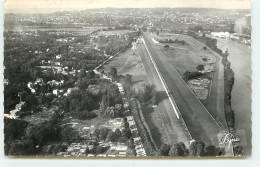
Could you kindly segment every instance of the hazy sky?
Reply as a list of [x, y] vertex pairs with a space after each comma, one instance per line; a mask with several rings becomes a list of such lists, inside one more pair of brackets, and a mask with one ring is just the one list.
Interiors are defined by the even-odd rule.
[[117, 8], [143, 8], [166, 7], [182, 7], [211, 8], [234, 9], [250, 9], [251, 7], [250, 0], [5, 0], [5, 12], [17, 11], [24, 12], [46, 12], [68, 10], [79, 10], [93, 8], [118, 7]]

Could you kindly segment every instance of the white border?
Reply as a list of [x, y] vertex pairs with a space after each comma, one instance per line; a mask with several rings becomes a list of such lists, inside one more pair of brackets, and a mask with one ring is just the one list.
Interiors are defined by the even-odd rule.
[[[3, 83], [1, 82], [0, 89], [0, 96], [2, 104], [0, 104], [1, 113], [0, 120], [0, 166], [94, 166], [98, 167], [111, 166], [151, 166], [180, 166], [184, 167], [191, 166], [260, 166], [260, 111], [259, 107], [260, 99], [260, 56], [260, 48], [259, 50], [260, 42], [260, 19], [259, 21], [260, 13], [260, 0], [252, 0], [252, 24], [253, 28], [252, 33], [252, 101], [252, 110], [253, 114], [252, 118], [253, 126], [252, 124], [253, 137], [252, 146], [253, 144], [252, 157], [247, 159], [228, 159], [219, 160], [221, 159], [213, 160], [76, 160], [58, 160], [50, 159], [52, 160], [44, 159], [11, 159], [4, 156], [3, 133]], [[1, 62], [3, 62], [3, 12], [4, 0], [0, 0], [1, 5], [0, 22], [0, 56]], [[0, 82], [3, 81], [3, 63], [0, 63]]]

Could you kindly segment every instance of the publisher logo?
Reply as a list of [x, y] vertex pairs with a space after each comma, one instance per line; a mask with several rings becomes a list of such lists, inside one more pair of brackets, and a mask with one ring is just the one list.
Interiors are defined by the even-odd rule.
[[234, 130], [229, 132], [225, 131], [221, 131], [218, 135], [219, 147], [222, 148], [228, 147], [229, 149], [229, 147], [244, 146], [246, 145], [246, 141], [245, 137], [244, 132], [243, 130]]

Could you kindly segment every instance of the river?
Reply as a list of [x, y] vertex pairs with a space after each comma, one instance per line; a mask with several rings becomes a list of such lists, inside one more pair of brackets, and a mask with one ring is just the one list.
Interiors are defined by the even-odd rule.
[[223, 52], [228, 48], [229, 55], [228, 59], [231, 63], [231, 67], [235, 74], [235, 80], [231, 95], [232, 96], [231, 101], [231, 106], [235, 113], [235, 125], [236, 129], [244, 131], [246, 141], [246, 145], [242, 147], [246, 155], [251, 155], [252, 145], [251, 136], [252, 138], [251, 125], [251, 91], [252, 93], [251, 86], [251, 50], [250, 46], [228, 39], [216, 38], [218, 40], [217, 45]]

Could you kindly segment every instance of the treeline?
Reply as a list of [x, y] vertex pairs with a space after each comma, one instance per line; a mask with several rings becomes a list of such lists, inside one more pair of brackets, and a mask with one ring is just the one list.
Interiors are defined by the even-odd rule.
[[158, 104], [158, 101], [159, 97], [155, 88], [155, 85], [154, 84], [150, 85], [151, 84], [145, 84], [143, 90], [139, 90], [137, 94], [137, 97], [140, 102], [145, 105], [151, 104], [153, 105]]
[[183, 78], [186, 82], [190, 80], [198, 78], [204, 75], [204, 74], [201, 73], [197, 71], [193, 72], [186, 71], [183, 75]]
[[163, 144], [160, 149], [161, 155], [161, 156], [180, 157], [194, 157], [213, 156], [222, 156], [225, 154], [224, 150], [217, 148], [214, 146], [207, 146], [203, 143], [205, 142], [199, 142], [195, 141], [190, 144], [189, 148], [187, 148], [183, 142], [180, 142], [173, 145]]
[[93, 111], [96, 110], [100, 110], [103, 117], [108, 119], [111, 118], [122, 117], [123, 113], [122, 98], [117, 85], [107, 81], [100, 81], [99, 85], [94, 85], [94, 91], [92, 91], [88, 88], [91, 84], [89, 80], [84, 78], [83, 80], [78, 82], [76, 86], [80, 87], [77, 88], [65, 97], [58, 98], [55, 102], [56, 106], [58, 107], [60, 111], [75, 118], [83, 120], [91, 119], [97, 116]]
[[93, 134], [95, 139], [98, 141], [105, 141], [118, 142], [123, 143], [130, 139], [132, 136], [131, 131], [129, 125], [125, 117], [124, 120], [124, 128], [121, 130], [117, 129], [114, 131], [111, 130], [107, 128], [96, 129]]
[[59, 141], [63, 141], [72, 139], [79, 138], [74, 132], [73, 134], [73, 129], [67, 129], [68, 127], [61, 128], [58, 124], [59, 120], [63, 117], [59, 114], [55, 114], [50, 120], [40, 123], [36, 124], [30, 124], [22, 120], [9, 119], [5, 118], [4, 121], [4, 130], [5, 142], [4, 140], [5, 146], [5, 155], [16, 155], [20, 156], [29, 155], [34, 155], [41, 152], [43, 146], [48, 142]]
[[130, 103], [131, 111], [135, 120], [136, 125], [143, 145], [147, 155], [150, 156], [158, 156], [159, 154], [159, 152], [152, 138], [152, 136], [149, 128], [144, 119], [141, 108], [140, 103], [138, 100], [133, 98]]
[[176, 40], [170, 39], [158, 39], [157, 41], [160, 43], [178, 43], [184, 45], [187, 43], [183, 40], [181, 40], [175, 39]]
[[234, 73], [232, 69], [230, 67], [231, 63], [229, 62], [227, 58], [228, 57], [228, 53], [226, 50], [225, 55], [222, 59], [222, 62], [225, 68], [224, 71], [224, 88], [225, 94], [224, 103], [225, 115], [228, 126], [231, 129], [235, 127], [235, 115], [233, 109], [232, 111], [231, 102], [231, 94], [234, 82]]
[[226, 120], [229, 128], [234, 128], [235, 122], [235, 116], [233, 111], [231, 107], [231, 94], [234, 82], [234, 73], [232, 69], [230, 68], [231, 64], [228, 60], [227, 58], [229, 54], [227, 50], [224, 52], [217, 47], [217, 40], [212, 38], [206, 37], [202, 37], [191, 34], [194, 38], [200, 41], [205, 43], [206, 45], [219, 54], [222, 58], [222, 63], [224, 66], [224, 89], [225, 93], [224, 100], [224, 107]]
[[100, 103], [100, 107], [101, 113], [102, 113], [104, 118], [111, 118], [122, 117], [123, 115], [123, 108], [122, 103], [123, 105], [122, 97], [118, 88], [118, 86], [110, 82], [106, 82], [108, 83], [104, 83], [102, 89], [102, 98]]

